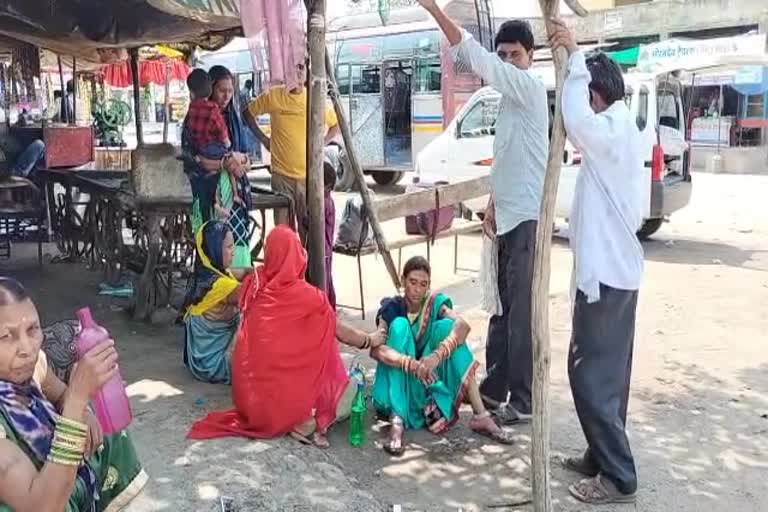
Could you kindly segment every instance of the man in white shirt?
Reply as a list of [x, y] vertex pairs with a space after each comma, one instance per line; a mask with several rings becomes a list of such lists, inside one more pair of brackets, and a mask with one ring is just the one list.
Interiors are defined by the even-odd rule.
[[570, 382], [576, 410], [587, 441], [587, 450], [583, 456], [566, 460], [566, 467], [589, 477], [569, 487], [572, 496], [591, 504], [634, 502], [637, 485], [636, 470], [625, 428], [632, 362], [638, 293], [643, 271], [643, 251], [635, 233], [641, 227], [643, 190], [647, 185], [638, 127], [624, 100], [625, 88], [620, 67], [603, 53], [585, 59], [569, 29], [559, 20], [553, 23], [552, 47], [565, 47], [569, 55], [569, 69], [562, 93], [563, 116], [568, 138], [582, 154], [583, 159], [576, 186], [574, 202], [569, 220], [570, 242], [574, 257], [573, 282], [576, 294], [573, 312], [573, 324], [568, 366]]
[[507, 425], [530, 419], [531, 407], [532, 360], [531, 308], [534, 249], [548, 150], [548, 127], [549, 123], [546, 86], [529, 69], [533, 62], [534, 37], [528, 23], [520, 20], [507, 21], [499, 28], [494, 41], [496, 54], [489, 52], [445, 15], [434, 0], [417, 0], [434, 17], [453, 49], [454, 58], [470, 66], [473, 72], [502, 95], [499, 113], [497, 118], [491, 174], [491, 196], [484, 216], [484, 229], [487, 235], [498, 239], [498, 283], [503, 313], [490, 319], [486, 350], [486, 365], [487, 375], [480, 388], [485, 403], [500, 423]]

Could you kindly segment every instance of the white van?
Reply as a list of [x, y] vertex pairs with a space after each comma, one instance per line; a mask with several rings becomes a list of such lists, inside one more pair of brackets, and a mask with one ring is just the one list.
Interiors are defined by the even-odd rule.
[[[644, 223], [638, 233], [639, 238], [647, 238], [657, 231], [668, 216], [688, 204], [692, 189], [690, 170], [690, 145], [683, 139], [686, 125], [682, 101], [682, 87], [673, 77], [630, 73], [625, 75], [626, 97], [631, 113], [635, 116], [647, 157], [646, 170], [649, 185], [645, 199]], [[426, 183], [458, 182], [478, 177], [488, 173], [493, 160], [493, 139], [501, 95], [488, 86], [474, 93], [442, 134], [426, 146], [417, 156], [415, 168], [415, 180]], [[555, 215], [566, 220], [570, 213], [581, 156], [567, 140], [556, 202]], [[664, 164], [653, 165], [653, 147], [657, 142], [657, 124], [660, 128], [661, 140], [665, 155]], [[550, 111], [554, 111], [554, 86], [549, 84]], [[479, 202], [473, 202], [469, 207], [476, 210], [482, 209]]]

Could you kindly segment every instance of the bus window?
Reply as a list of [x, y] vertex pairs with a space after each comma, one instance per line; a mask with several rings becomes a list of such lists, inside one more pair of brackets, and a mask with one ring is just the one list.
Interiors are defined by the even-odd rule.
[[376, 65], [351, 65], [352, 91], [355, 94], [379, 94], [381, 91], [380, 67]]
[[336, 73], [336, 79], [337, 83], [338, 91], [340, 95], [349, 95], [350, 89], [349, 65], [346, 64], [338, 66]]
[[417, 63], [417, 67], [416, 80], [414, 92], [421, 93], [440, 92], [441, 88], [441, 69], [439, 61], [427, 61], [419, 60]]

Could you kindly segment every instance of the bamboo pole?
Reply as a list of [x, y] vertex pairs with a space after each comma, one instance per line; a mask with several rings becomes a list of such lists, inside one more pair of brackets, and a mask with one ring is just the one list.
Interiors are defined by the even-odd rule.
[[[536, 238], [533, 282], [532, 315], [533, 371], [532, 399], [533, 405], [531, 453], [533, 504], [535, 512], [552, 512], [550, 482], [550, 426], [549, 403], [550, 364], [549, 309], [550, 257], [554, 209], [566, 136], [562, 115], [561, 100], [562, 87], [567, 72], [568, 58], [566, 50], [561, 48], [552, 52], [556, 77], [556, 104], [541, 206]], [[559, 0], [539, 0], [545, 22], [559, 16], [560, 11]], [[573, 11], [582, 16], [586, 13], [576, 0], [571, 0], [566, 2]], [[547, 24], [548, 33], [551, 25]]]
[[73, 88], [72, 111], [72, 118], [70, 124], [75, 125], [77, 121], [77, 101], [78, 93], [77, 70], [77, 59], [73, 55], [72, 62], [72, 78]]
[[353, 142], [352, 134], [339, 98], [338, 90], [336, 84], [334, 70], [329, 55], [325, 55], [326, 70], [329, 80], [329, 91], [342, 135], [346, 152], [351, 169], [355, 176], [357, 187], [360, 192], [378, 248], [394, 286], [398, 291], [401, 285], [397, 269], [389, 251], [383, 231], [375, 212], [371, 195], [366, 183], [363, 171], [356, 153]]
[[170, 85], [171, 63], [171, 59], [166, 59], [164, 91], [164, 109], [163, 132], [163, 144], [168, 143], [168, 137], [170, 117]]
[[143, 132], [143, 124], [141, 108], [141, 93], [139, 73], [139, 48], [131, 48], [129, 51], [133, 85], [134, 109], [135, 124], [136, 128], [137, 147], [143, 147], [144, 143]]
[[57, 54], [57, 61], [59, 74], [59, 78], [61, 91], [61, 108], [59, 116], [60, 117], [59, 121], [63, 123], [68, 123], [69, 121], [68, 116], [64, 116], [65, 112], [68, 112], [68, 97], [63, 76], [63, 68], [61, 56]]
[[324, 197], [324, 174], [323, 170], [326, 126], [325, 116], [327, 87], [325, 63], [326, 46], [325, 41], [325, 20], [326, 0], [312, 0], [308, 5], [308, 44], [310, 65], [309, 70], [309, 114], [307, 143], [308, 147], [307, 186], [306, 190], [309, 225], [307, 244], [309, 259], [309, 281], [323, 291], [326, 287], [325, 264], [325, 220]]

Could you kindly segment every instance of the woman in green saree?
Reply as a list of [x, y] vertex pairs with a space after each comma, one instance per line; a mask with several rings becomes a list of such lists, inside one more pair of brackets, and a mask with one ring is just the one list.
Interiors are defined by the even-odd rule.
[[43, 338], [37, 310], [21, 285], [12, 278], [0, 277], [0, 512], [33, 512], [48, 511], [81, 512], [114, 512], [122, 509], [141, 491], [148, 478], [142, 469], [129, 436], [126, 432], [103, 436], [97, 420], [87, 407], [89, 398], [117, 372], [117, 353], [111, 340], [99, 344], [81, 358], [72, 372], [68, 386], [61, 382], [47, 366], [45, 357], [40, 349]]
[[417, 256], [407, 261], [403, 270], [404, 295], [383, 300], [377, 318], [378, 327], [387, 332], [387, 343], [372, 350], [371, 354], [378, 362], [373, 391], [373, 404], [378, 413], [389, 418], [391, 422], [390, 437], [384, 449], [392, 455], [399, 456], [404, 452], [403, 434], [405, 428], [416, 429], [426, 428], [436, 434], [440, 434], [457, 421], [459, 408], [466, 398], [471, 403], [474, 414], [469, 426], [473, 431], [502, 444], [512, 444], [511, 434], [498, 426], [483, 405], [475, 375], [478, 365], [465, 342], [470, 326], [453, 311], [451, 301], [446, 295], [429, 293], [431, 269], [429, 263], [422, 257]]

